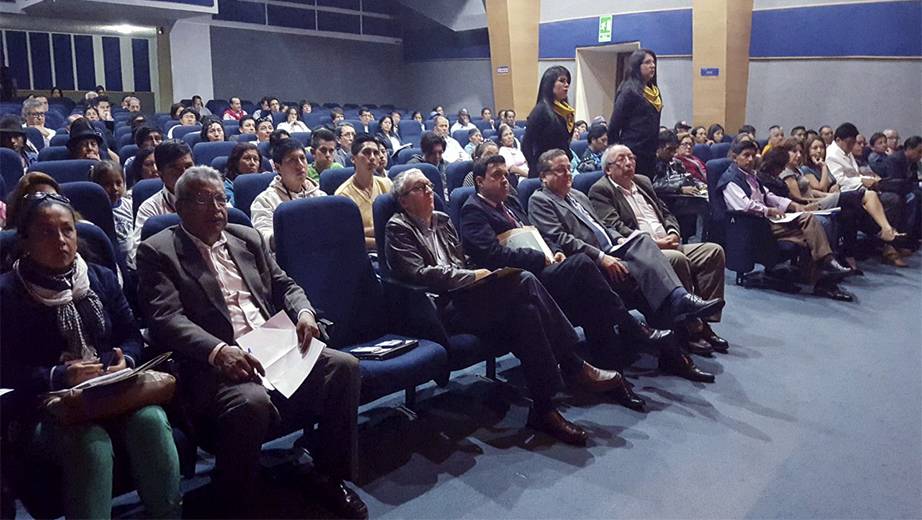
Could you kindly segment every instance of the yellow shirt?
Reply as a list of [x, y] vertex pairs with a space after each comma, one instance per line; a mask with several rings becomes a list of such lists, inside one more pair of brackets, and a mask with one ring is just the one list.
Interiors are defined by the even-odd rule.
[[364, 228], [373, 228], [373, 201], [380, 195], [391, 191], [392, 181], [386, 177], [373, 176], [373, 180], [371, 197], [369, 198], [367, 193], [357, 187], [354, 182], [355, 174], [348, 179], [335, 191], [335, 195], [342, 195], [354, 201], [359, 207], [361, 213]]

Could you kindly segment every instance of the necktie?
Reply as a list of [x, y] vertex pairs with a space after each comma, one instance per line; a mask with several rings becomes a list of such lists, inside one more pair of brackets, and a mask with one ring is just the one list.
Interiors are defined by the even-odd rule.
[[513, 214], [508, 211], [503, 203], [500, 203], [499, 207], [504, 215], [510, 222], [513, 226], [517, 228], [522, 227], [521, 223], [515, 218]]
[[574, 207], [591, 223], [590, 227], [595, 235], [599, 245], [600, 249], [607, 252], [611, 249], [613, 245], [609, 236], [605, 229], [599, 225], [594, 216], [576, 200], [568, 195], [567, 200]]

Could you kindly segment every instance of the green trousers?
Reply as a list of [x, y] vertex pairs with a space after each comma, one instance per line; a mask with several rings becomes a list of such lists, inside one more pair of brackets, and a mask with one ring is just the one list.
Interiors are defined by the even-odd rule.
[[114, 447], [127, 454], [132, 477], [148, 516], [152, 518], [180, 518], [182, 498], [180, 488], [179, 461], [166, 413], [158, 406], [150, 406], [106, 421], [76, 426], [65, 426], [48, 422], [38, 424], [32, 446], [40, 458], [53, 460], [62, 468], [65, 517], [71, 519], [110, 519], [113, 484]]

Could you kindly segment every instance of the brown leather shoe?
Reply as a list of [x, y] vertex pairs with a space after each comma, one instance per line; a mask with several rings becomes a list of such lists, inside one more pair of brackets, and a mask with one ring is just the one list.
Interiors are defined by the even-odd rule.
[[527, 423], [528, 426], [534, 429], [545, 433], [565, 443], [578, 446], [585, 446], [588, 439], [588, 433], [583, 429], [575, 424], [568, 421], [555, 409], [539, 415], [533, 407], [529, 412]]
[[569, 387], [576, 389], [585, 389], [594, 393], [606, 393], [623, 386], [623, 378], [620, 372], [600, 369], [584, 361], [579, 371], [566, 377], [566, 382]]
[[892, 245], [886, 244], [883, 249], [882, 254], [882, 262], [886, 264], [895, 266], [900, 267], [908, 267], [907, 263], [903, 261], [899, 253]]

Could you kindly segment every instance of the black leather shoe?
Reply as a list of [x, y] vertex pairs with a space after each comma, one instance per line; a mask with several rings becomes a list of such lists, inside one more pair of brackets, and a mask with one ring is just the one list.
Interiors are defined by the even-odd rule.
[[702, 328], [697, 337], [706, 342], [711, 346], [713, 350], [723, 353], [727, 352], [730, 344], [724, 339], [717, 335], [710, 327], [707, 322], [704, 322]]
[[705, 357], [713, 357], [712, 355], [714, 348], [708, 343], [702, 339], [688, 339], [683, 344], [685, 349], [688, 353]]
[[588, 433], [583, 429], [575, 424], [568, 421], [555, 409], [540, 415], [534, 408], [531, 408], [528, 415], [527, 424], [531, 428], [545, 433], [565, 443], [580, 446], [585, 446], [588, 439]]
[[594, 393], [605, 393], [613, 390], [623, 385], [623, 377], [618, 371], [600, 369], [584, 361], [579, 371], [566, 377], [566, 381], [568, 386], [575, 389], [585, 389]]
[[837, 285], [820, 283], [814, 286], [814, 295], [825, 297], [839, 301], [850, 302], [854, 300], [854, 295], [840, 289]]
[[672, 340], [675, 336], [673, 330], [655, 329], [653, 328], [643, 321], [638, 321], [636, 332], [640, 340], [644, 343], [650, 345], [657, 345], [665, 343]]
[[616, 402], [622, 406], [637, 411], [641, 412], [645, 411], [645, 401], [634, 393], [631, 389], [631, 385], [624, 380], [623, 379], [623, 384], [611, 392]]
[[714, 315], [724, 307], [725, 302], [722, 298], [717, 298], [710, 300], [704, 300], [695, 294], [687, 293], [677, 303], [673, 305], [671, 310], [673, 319], [675, 323], [681, 323], [689, 319], [696, 318], [703, 318]]
[[341, 518], [363, 520], [368, 518], [368, 510], [366, 505], [356, 493], [341, 480], [324, 475], [315, 474], [309, 478], [307, 491], [308, 495]]
[[665, 362], [662, 357], [660, 358], [659, 365], [660, 370], [666, 373], [678, 376], [691, 381], [700, 382], [711, 383], [715, 381], [715, 375], [702, 371], [695, 366], [691, 359], [688, 356], [682, 355]]
[[838, 262], [835, 258], [831, 258], [822, 269], [821, 273], [824, 278], [835, 280], [840, 280], [846, 277], [858, 274], [857, 270], [845, 266]]

